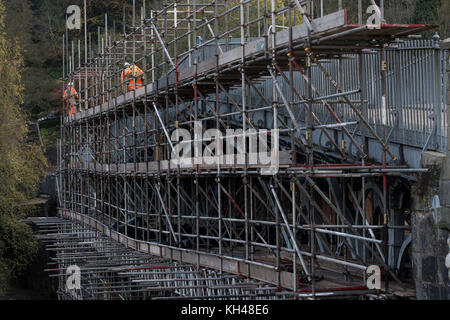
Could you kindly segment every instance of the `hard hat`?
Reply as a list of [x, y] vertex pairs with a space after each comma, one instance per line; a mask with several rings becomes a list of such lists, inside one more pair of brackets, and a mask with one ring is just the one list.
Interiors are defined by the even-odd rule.
[[131, 65], [127, 62], [125, 62], [124, 67], [128, 67]]

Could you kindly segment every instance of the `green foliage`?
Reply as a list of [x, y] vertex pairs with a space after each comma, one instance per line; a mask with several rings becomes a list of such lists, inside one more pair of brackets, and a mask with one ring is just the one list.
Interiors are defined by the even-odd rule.
[[438, 14], [438, 10], [440, 6], [440, 0], [417, 0], [416, 3], [414, 13], [414, 21], [412, 22], [420, 24], [430, 23], [430, 21], [437, 21]]
[[43, 143], [46, 147], [57, 147], [57, 140], [60, 139], [60, 134], [59, 119], [55, 120], [42, 122], [40, 124], [40, 130]]
[[38, 242], [33, 237], [32, 231], [28, 225], [22, 223], [18, 223], [6, 215], [0, 216], [0, 275], [0, 292], [6, 289], [9, 281], [18, 277], [25, 271], [30, 264], [38, 250]]
[[24, 108], [27, 113], [33, 114], [36, 118], [45, 114], [50, 110], [57, 106], [59, 99], [54, 100], [54, 96], [48, 94], [58, 85], [58, 79], [52, 71], [60, 65], [58, 47], [53, 45], [51, 36], [53, 32], [46, 28], [45, 20], [40, 15], [36, 15], [31, 2], [27, 0], [19, 1], [5, 0], [7, 14], [5, 17], [7, 35], [13, 41], [17, 40], [20, 45], [25, 64], [22, 74], [23, 85], [25, 89], [24, 94]]
[[40, 181], [40, 176], [44, 171], [46, 164], [41, 148], [26, 142], [27, 135], [26, 118], [22, 108], [23, 98], [23, 89], [21, 73], [23, 69], [23, 59], [18, 39], [8, 38], [5, 32], [5, 8], [3, 0], [0, 0], [0, 131], [0, 263], [0, 290], [4, 289], [8, 281], [18, 276], [29, 264], [37, 248], [37, 243], [33, 238], [29, 227], [17, 221], [27, 214], [26, 207], [19, 205], [32, 197]]

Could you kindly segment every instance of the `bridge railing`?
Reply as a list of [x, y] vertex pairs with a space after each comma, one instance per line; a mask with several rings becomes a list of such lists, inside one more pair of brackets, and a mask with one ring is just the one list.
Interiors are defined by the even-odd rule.
[[[381, 87], [381, 63], [380, 50], [364, 54], [365, 82], [363, 86], [367, 103], [368, 120], [376, 129], [380, 135], [385, 125], [388, 129], [388, 137], [389, 141], [425, 150], [439, 151], [444, 152], [446, 148], [447, 123], [446, 116], [447, 111], [445, 95], [445, 59], [450, 55], [448, 51], [440, 49], [438, 44], [431, 40], [412, 40], [398, 44], [397, 48], [393, 47], [386, 51], [387, 71], [386, 83], [387, 91], [386, 101], [387, 105], [387, 112], [383, 115]], [[343, 61], [343, 80], [344, 91], [358, 88], [357, 63], [358, 57], [353, 55]], [[344, 105], [339, 105], [343, 110], [344, 121], [358, 120], [351, 109]], [[339, 80], [339, 60], [330, 61], [330, 70]], [[355, 94], [355, 99], [359, 96]]]
[[[381, 136], [385, 125], [387, 127], [388, 141], [424, 150], [445, 152], [447, 145], [447, 132], [446, 77], [445, 62], [449, 55], [449, 51], [440, 49], [439, 45], [433, 40], [409, 40], [386, 49], [387, 73], [386, 81], [387, 93], [386, 99], [387, 105], [387, 112], [383, 115], [381, 85], [381, 62], [380, 51], [376, 50], [363, 54], [365, 72], [364, 77], [363, 92], [368, 114], [367, 120]], [[323, 62], [327, 72], [340, 81], [343, 90], [348, 92], [360, 88], [358, 73], [358, 55], [346, 55], [341, 59], [334, 59]], [[338, 99], [326, 100], [344, 122], [358, 121], [358, 117], [349, 106]], [[335, 88], [326, 80], [324, 75], [318, 67], [313, 67], [313, 77], [316, 90], [323, 96], [335, 94]], [[330, 114], [322, 103], [314, 103], [314, 111], [322, 123], [331, 123]], [[301, 75], [297, 73], [294, 80], [296, 90], [301, 93], [305, 93], [307, 85]], [[267, 95], [268, 100], [272, 98], [272, 81], [268, 80], [259, 86], [261, 91]], [[348, 97], [360, 106], [361, 97], [358, 92]], [[286, 96], [290, 90], [289, 85], [279, 78]], [[304, 117], [304, 109], [298, 108], [297, 119], [301, 122]], [[255, 93], [252, 100], [257, 103], [260, 98]], [[359, 135], [359, 128], [356, 124], [353, 129]], [[239, 98], [239, 92], [234, 95]]]

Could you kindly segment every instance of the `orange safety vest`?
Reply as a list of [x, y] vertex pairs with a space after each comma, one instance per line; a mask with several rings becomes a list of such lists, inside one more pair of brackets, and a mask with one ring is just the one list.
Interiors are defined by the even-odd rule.
[[70, 86], [65, 90], [64, 95], [64, 99], [66, 100], [66, 104], [69, 110], [69, 115], [75, 114], [76, 113], [75, 111], [76, 101], [78, 98], [78, 94], [77, 92], [73, 86]]
[[[127, 86], [128, 88], [128, 92], [134, 91], [136, 88], [136, 90], [143, 87], [144, 72], [138, 67], [134, 65], [128, 67], [122, 72], [121, 76], [121, 80], [122, 84], [125, 80], [128, 80]], [[134, 74], [135, 80], [133, 77]]]

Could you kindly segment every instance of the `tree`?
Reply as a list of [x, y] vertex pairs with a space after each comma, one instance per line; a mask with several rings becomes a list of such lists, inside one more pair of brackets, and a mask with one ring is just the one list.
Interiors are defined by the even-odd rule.
[[27, 112], [35, 115], [36, 118], [48, 113], [59, 101], [53, 101], [48, 94], [54, 87], [58, 85], [58, 74], [52, 71], [60, 66], [57, 49], [52, 45], [49, 32], [46, 27], [45, 20], [41, 19], [39, 15], [35, 15], [33, 8], [33, 3], [27, 0], [18, 1], [12, 0], [5, 0], [7, 14], [5, 18], [6, 30], [7, 36], [13, 41], [17, 39], [22, 49], [22, 53], [24, 60], [24, 68], [22, 74], [22, 80], [25, 88], [24, 93], [24, 107]]
[[440, 5], [440, 0], [417, 0], [414, 12], [414, 23], [423, 24], [430, 24], [437, 21], [438, 16], [438, 12]]
[[21, 205], [28, 199], [34, 196], [35, 191], [40, 181], [40, 176], [44, 171], [46, 164], [41, 148], [26, 141], [27, 135], [26, 117], [22, 109], [23, 99], [23, 88], [21, 74], [23, 67], [23, 59], [18, 39], [7, 38], [5, 30], [5, 8], [3, 0], [0, 0], [0, 131], [0, 262], [0, 290], [4, 289], [8, 281], [15, 278], [22, 273], [30, 262], [37, 249], [37, 242], [33, 238], [30, 228], [26, 225], [19, 223], [18, 219], [24, 216], [27, 212], [26, 207]]

